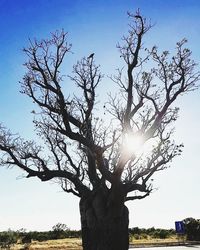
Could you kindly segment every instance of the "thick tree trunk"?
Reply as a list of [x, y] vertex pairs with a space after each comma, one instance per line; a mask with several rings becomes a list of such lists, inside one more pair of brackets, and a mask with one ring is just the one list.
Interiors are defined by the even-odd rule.
[[82, 242], [84, 250], [128, 250], [129, 246], [128, 226], [129, 222], [128, 208], [124, 204], [124, 199], [120, 199], [120, 197], [123, 198], [123, 195], [118, 194], [118, 199], [113, 199], [110, 191], [109, 194], [105, 194], [102, 190], [97, 192], [90, 197], [80, 199], [80, 210], [82, 230]]

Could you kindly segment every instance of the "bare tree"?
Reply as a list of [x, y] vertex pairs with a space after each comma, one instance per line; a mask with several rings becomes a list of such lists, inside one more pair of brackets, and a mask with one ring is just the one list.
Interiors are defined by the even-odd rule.
[[[128, 208], [124, 205], [126, 201], [145, 198], [153, 191], [152, 178], [154, 173], [165, 169], [173, 158], [181, 153], [182, 145], [176, 145], [173, 139], [173, 123], [177, 118], [178, 108], [173, 105], [178, 96], [196, 89], [200, 75], [196, 70], [196, 64], [191, 58], [191, 51], [185, 47], [186, 39], [176, 44], [176, 53], [171, 59], [167, 51], [159, 53], [157, 47], [150, 49], [145, 49], [142, 41], [144, 36], [152, 26], [137, 11], [136, 15], [128, 14], [130, 21], [128, 35], [123, 37], [122, 44], [118, 45], [120, 56], [124, 62], [124, 68], [118, 70], [116, 75], [109, 77], [117, 84], [119, 91], [117, 95], [109, 94], [109, 100], [105, 107], [108, 112], [106, 119], [110, 118], [109, 127], [101, 117], [95, 116], [96, 90], [103, 77], [100, 71], [100, 67], [95, 64], [94, 57], [80, 59], [74, 67], [72, 75], [66, 79], [60, 74], [61, 66], [65, 56], [70, 52], [71, 46], [67, 41], [67, 34], [63, 31], [52, 34], [50, 39], [39, 41], [31, 41], [29, 47], [24, 50], [28, 58], [25, 64], [27, 71], [21, 84], [21, 92], [31, 98], [37, 106], [34, 116], [34, 123], [39, 137], [44, 141], [44, 145], [38, 145], [32, 141], [27, 141], [15, 136], [8, 130], [1, 125], [0, 134], [1, 165], [16, 166], [27, 172], [27, 178], [37, 177], [42, 181], [59, 180], [64, 191], [71, 193], [80, 198], [80, 209], [82, 232], [83, 250], [127, 250], [129, 245], [128, 238]], [[79, 95], [68, 95], [69, 88], [64, 86], [64, 81], [72, 81], [79, 89]]]

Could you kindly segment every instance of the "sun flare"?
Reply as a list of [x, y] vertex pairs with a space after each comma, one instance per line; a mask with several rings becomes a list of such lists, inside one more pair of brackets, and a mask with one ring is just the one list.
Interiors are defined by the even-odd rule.
[[150, 155], [152, 151], [156, 144], [156, 142], [155, 140], [145, 141], [144, 137], [143, 136], [139, 134], [128, 133], [124, 135], [123, 142], [123, 150], [125, 153], [126, 154], [130, 155], [134, 155], [137, 157], [138, 157], [143, 154], [148, 155]]
[[124, 139], [123, 147], [125, 151], [129, 154], [133, 154], [137, 155], [141, 153], [143, 147], [144, 141], [143, 137], [140, 135], [125, 134]]

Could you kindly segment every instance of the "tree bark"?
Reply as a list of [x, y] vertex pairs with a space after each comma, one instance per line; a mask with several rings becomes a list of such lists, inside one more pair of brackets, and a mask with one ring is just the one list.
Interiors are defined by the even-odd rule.
[[80, 209], [82, 232], [82, 240], [83, 250], [128, 250], [129, 246], [129, 237], [128, 233], [129, 215], [128, 208], [124, 204], [124, 199], [120, 199], [120, 196], [123, 197], [123, 194], [118, 193], [118, 199], [113, 199], [113, 192], [104, 192], [101, 190], [94, 193], [89, 197], [81, 198], [80, 203]]

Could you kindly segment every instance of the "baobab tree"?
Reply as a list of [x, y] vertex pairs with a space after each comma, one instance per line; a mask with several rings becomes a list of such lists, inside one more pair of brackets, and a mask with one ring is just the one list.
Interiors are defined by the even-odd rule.
[[[173, 104], [179, 96], [197, 88], [197, 83], [200, 76], [196, 69], [196, 64], [191, 58], [191, 51], [185, 47], [186, 40], [184, 39], [176, 44], [176, 54], [171, 58], [168, 51], [160, 53], [155, 45], [151, 50], [144, 47], [143, 39], [152, 26], [138, 11], [135, 15], [128, 13], [130, 23], [128, 33], [117, 46], [124, 65], [123, 69], [118, 69], [116, 75], [112, 76], [107, 80], [114, 82], [119, 90], [117, 94], [108, 94], [108, 100], [104, 107], [107, 114], [105, 119], [96, 113], [98, 85], [106, 87], [102, 81], [103, 77], [100, 71], [100, 66], [95, 64], [95, 56], [85, 57], [78, 61], [69, 77], [63, 77], [61, 67], [64, 59], [71, 50], [71, 46], [68, 42], [67, 34], [63, 31], [53, 33], [49, 39], [31, 41], [29, 47], [24, 49], [28, 59], [25, 65], [27, 70], [21, 83], [21, 92], [31, 98], [37, 107], [34, 112], [34, 122], [37, 133], [45, 145], [38, 145], [33, 141], [27, 141], [9, 131], [1, 125], [0, 143], [1, 157], [1, 165], [16, 166], [27, 173], [27, 178], [36, 177], [42, 181], [59, 180], [63, 190], [73, 194], [80, 199], [80, 208], [83, 250], [127, 250], [129, 245], [128, 232], [129, 214], [124, 202], [144, 198], [153, 191], [152, 176], [157, 172], [163, 170], [167, 167], [173, 158], [181, 153], [182, 144], [178, 145], [173, 141], [173, 125], [177, 118], [178, 110]], [[78, 95], [71, 93], [67, 86], [67, 82], [73, 82], [78, 89]]]

